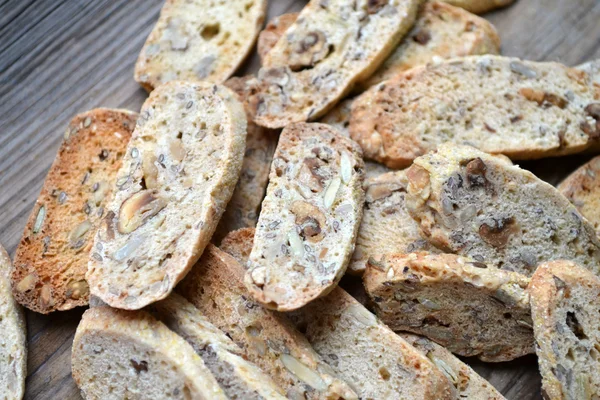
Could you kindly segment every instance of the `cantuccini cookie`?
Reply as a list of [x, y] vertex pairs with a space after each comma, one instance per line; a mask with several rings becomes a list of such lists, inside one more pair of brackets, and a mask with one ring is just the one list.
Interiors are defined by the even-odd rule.
[[600, 230], [600, 157], [596, 157], [591, 160], [573, 172], [559, 184], [557, 188], [579, 211], [594, 227], [598, 233]]
[[452, 5], [463, 8], [471, 12], [476, 13], [482, 13], [498, 8], [504, 7], [511, 4], [516, 0], [441, 0]]

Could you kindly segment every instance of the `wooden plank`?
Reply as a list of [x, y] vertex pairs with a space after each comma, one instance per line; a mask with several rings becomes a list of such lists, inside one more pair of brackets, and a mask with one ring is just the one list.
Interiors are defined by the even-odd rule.
[[[99, 106], [139, 109], [147, 95], [133, 80], [133, 67], [139, 51], [158, 16], [163, 0], [97, 0], [13, 1], [0, 0], [0, 86], [0, 242], [13, 254], [29, 214], [70, 119], [77, 113]], [[600, 0], [520, 0], [514, 6], [485, 15], [497, 26], [503, 41], [504, 54], [536, 60], [553, 60], [572, 65], [600, 57]], [[28, 312], [29, 366], [26, 399], [79, 399], [80, 395], [70, 376], [70, 349], [74, 332], [83, 309], [44, 316]], [[510, 399], [540, 399], [540, 381], [535, 357], [531, 356], [508, 363], [488, 364], [473, 360], [466, 361]], [[554, 184], [590, 157], [578, 156], [521, 163], [526, 168]], [[270, 0], [269, 18], [285, 12], [298, 11], [305, 5], [305, 0]], [[255, 72], [260, 64], [255, 53], [245, 62], [238, 75]]]

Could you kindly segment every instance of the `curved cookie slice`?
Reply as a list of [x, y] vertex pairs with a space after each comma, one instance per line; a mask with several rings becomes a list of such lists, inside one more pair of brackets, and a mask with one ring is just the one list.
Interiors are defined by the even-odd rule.
[[470, 367], [455, 356], [445, 348], [426, 338], [408, 333], [399, 333], [398, 335], [418, 350], [435, 364], [446, 376], [453, 384], [458, 392], [458, 399], [481, 400], [506, 400], [491, 384], [479, 375]]
[[508, 361], [534, 352], [532, 323], [529, 305], [529, 296], [526, 289], [530, 279], [520, 274], [487, 267], [481, 263], [450, 254], [431, 255], [426, 253], [388, 254], [375, 263], [369, 263], [363, 278], [366, 290], [374, 304], [374, 308], [380, 319], [394, 331], [407, 331], [423, 335], [435, 341], [454, 353], [467, 357], [476, 356], [486, 362]]
[[[264, 371], [282, 388], [290, 399], [324, 400], [329, 399], [357, 399], [356, 395], [346, 384], [332, 374], [329, 368], [314, 351], [308, 342], [283, 315], [268, 310], [253, 302], [243, 284], [244, 268], [235, 259], [212, 245], [209, 245], [197, 265], [177, 287], [177, 291], [202, 312], [209, 321], [227, 334], [244, 352], [250, 361], [256, 364]], [[246, 260], [251, 248], [254, 229], [249, 228], [230, 233], [222, 242], [233, 243], [229, 238], [235, 236], [239, 247], [246, 249]], [[243, 232], [251, 234], [239, 237], [237, 232]]]
[[[275, 132], [259, 126], [252, 122], [253, 118], [252, 112], [246, 105], [245, 109], [248, 122], [246, 145], [241, 172], [236, 187], [212, 239], [212, 243], [218, 243], [228, 232], [247, 227], [255, 227], [257, 222], [261, 204], [265, 194], [268, 181], [270, 167], [277, 143], [278, 137]], [[243, 103], [248, 96], [246, 83], [250, 80], [251, 76], [232, 77], [223, 84], [235, 92]]]
[[366, 193], [366, 199], [362, 218], [356, 241], [355, 250], [347, 270], [352, 274], [361, 275], [364, 271], [369, 260], [375, 264], [384, 254], [399, 253], [412, 253], [420, 250], [435, 253], [440, 251], [432, 245], [422, 236], [419, 226], [408, 213], [405, 204], [405, 198], [408, 181], [405, 171], [393, 171], [366, 180], [364, 186]]
[[600, 245], [593, 227], [582, 217], [574, 206], [552, 186], [542, 181], [530, 172], [470, 147], [445, 145], [434, 152], [418, 158], [406, 173], [409, 181], [406, 202], [408, 210], [430, 242], [444, 251], [466, 256], [491, 266], [521, 273], [530, 277], [538, 264], [545, 261], [560, 259], [572, 259], [596, 273], [600, 273]]
[[44, 185], [33, 209], [16, 252], [14, 265], [11, 275], [13, 295], [23, 306], [40, 313], [47, 313], [58, 310], [65, 310], [88, 304], [89, 290], [85, 277], [90, 250], [93, 242], [93, 235], [106, 213], [105, 209], [111, 196], [124, 153], [134, 128], [138, 114], [125, 110], [99, 108], [74, 116], [65, 133], [64, 140], [46, 178]]
[[207, 0], [168, 0], [163, 7], [158, 20], [141, 51], [135, 66], [135, 80], [149, 92], [161, 84], [175, 80], [202, 81], [221, 83], [231, 76], [252, 50], [255, 40], [264, 22], [267, 0], [231, 0], [219, 3]]
[[571, 201], [583, 216], [593, 225], [598, 233], [600, 230], [600, 156], [594, 158], [579, 168], [562, 181], [557, 188], [565, 197]]
[[92, 293], [113, 308], [138, 309], [167, 296], [198, 259], [212, 235], [238, 180], [245, 146], [246, 120], [243, 108], [232, 91], [221, 86], [188, 82], [171, 82], [154, 91], [144, 104], [136, 127], [117, 176], [115, 195], [106, 208], [106, 215], [96, 235], [86, 276]]
[[263, 60], [263, 68], [259, 71], [254, 94], [249, 101], [256, 111], [255, 122], [262, 126], [273, 128], [281, 128], [291, 123], [313, 120], [323, 115], [350, 91], [354, 83], [366, 78], [380, 65], [411, 27], [415, 20], [420, 0], [374, 1], [362, 0], [358, 2], [343, 0], [311, 0], [301, 12], [297, 20], [290, 26]]
[[541, 265], [533, 276], [529, 287], [537, 353], [542, 380], [544, 398], [550, 400], [572, 400], [600, 398], [600, 354], [600, 339], [598, 313], [600, 306], [600, 279], [589, 271], [569, 261], [560, 260]]
[[337, 286], [327, 297], [321, 298], [292, 313], [292, 318], [301, 332], [305, 332], [307, 338], [314, 348], [329, 364], [336, 373], [351, 384], [361, 399], [401, 399], [412, 400], [423, 399], [440, 400], [457, 398], [456, 390], [446, 377], [430, 360], [382, 323], [362, 305], [342, 289]]
[[600, 86], [594, 87], [587, 73], [555, 63], [539, 63], [497, 56], [471, 56], [414, 68], [371, 88], [353, 102], [349, 128], [351, 137], [361, 145], [366, 157], [383, 163], [392, 168], [406, 167], [417, 157], [435, 149], [444, 143], [467, 144], [487, 152], [504, 154], [512, 159], [531, 159], [575, 153], [600, 147]]
[[22, 309], [12, 295], [9, 277], [11, 266], [11, 260], [4, 248], [0, 244], [0, 331], [2, 334], [2, 344], [0, 347], [0, 393], [12, 395], [7, 400], [15, 400], [23, 398], [25, 391], [25, 380], [27, 373], [27, 350], [26, 327], [25, 317]]
[[362, 187], [364, 170], [360, 149], [355, 143], [327, 125], [314, 123], [297, 123], [286, 127], [281, 134], [271, 169], [269, 185], [259, 218], [253, 248], [249, 259], [245, 282], [251, 295], [264, 306], [281, 311], [288, 311], [301, 307], [316, 298], [330, 292], [344, 274], [352, 252], [362, 213], [364, 194]]
[[592, 61], [580, 65], [575, 68], [580, 69], [584, 71], [589, 74], [592, 78], [592, 79], [595, 84], [600, 86], [600, 59]]
[[463, 8], [469, 11], [477, 14], [486, 12], [498, 8], [505, 7], [513, 3], [516, 0], [441, 0], [452, 5]]
[[77, 329], [73, 343], [71, 360], [73, 377], [86, 399], [173, 399], [224, 400], [228, 398], [202, 360], [188, 343], [144, 311], [130, 311], [118, 310], [107, 307], [95, 307], [85, 312]]
[[151, 307], [153, 314], [173, 331], [186, 340], [203, 360], [229, 399], [260, 400], [285, 399], [280, 388], [257, 366], [244, 359], [243, 351], [229, 338], [202, 315], [199, 310], [179, 295], [172, 293], [167, 299], [154, 303]]

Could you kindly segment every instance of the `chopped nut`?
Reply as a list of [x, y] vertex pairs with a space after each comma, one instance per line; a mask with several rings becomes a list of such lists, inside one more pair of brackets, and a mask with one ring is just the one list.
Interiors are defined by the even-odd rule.
[[538, 103], [538, 105], [542, 105], [544, 101], [545, 95], [543, 91], [530, 88], [521, 88], [518, 92], [528, 100], [531, 101]]
[[472, 160], [467, 164], [466, 169], [466, 175], [467, 181], [470, 187], [476, 187], [483, 186], [487, 183], [486, 174], [487, 167], [485, 163], [479, 157]]
[[89, 293], [89, 288], [88, 284], [84, 279], [79, 281], [72, 281], [67, 284], [66, 296], [75, 300], [79, 300], [80, 298], [87, 297]]
[[125, 259], [130, 255], [145, 241], [145, 237], [138, 236], [130, 239], [127, 243], [116, 251], [113, 258], [117, 261], [121, 261]]
[[33, 233], [35, 234], [39, 232], [41, 228], [45, 218], [46, 211], [44, 206], [42, 205], [39, 209], [34, 224], [33, 229]]
[[252, 279], [257, 286], [262, 287], [266, 282], [266, 268], [264, 267], [258, 267], [251, 271], [250, 275]]
[[430, 175], [428, 171], [424, 168], [418, 165], [414, 164], [407, 170], [406, 175], [408, 179], [409, 183], [409, 189], [412, 189], [417, 192], [421, 192], [421, 197], [425, 199], [429, 197], [430, 191]]
[[132, 232], [138, 228], [148, 220], [162, 210], [168, 203], [158, 196], [157, 192], [146, 190], [142, 190], [124, 201], [120, 208], [118, 226], [118, 231], [121, 233], [128, 233]]
[[377, 320], [375, 316], [360, 304], [354, 304], [348, 308], [349, 314], [353, 317], [360, 323], [368, 327], [376, 326]]
[[42, 308], [46, 308], [54, 303], [52, 297], [52, 291], [50, 286], [48, 285], [43, 285], [40, 291], [40, 301]]
[[91, 224], [87, 219], [76, 226], [71, 232], [69, 236], [69, 239], [72, 245], [82, 239], [84, 235], [88, 232], [92, 225]]
[[173, 160], [180, 162], [184, 159], [186, 155], [186, 151], [184, 148], [181, 140], [173, 140], [170, 144], [170, 149]]
[[389, 197], [394, 192], [402, 189], [403, 188], [400, 182], [397, 181], [392, 178], [387, 179], [380, 177], [369, 185], [366, 190], [366, 201], [369, 203], [382, 199]]
[[342, 181], [347, 184], [351, 180], [352, 174], [352, 167], [350, 159], [346, 152], [342, 152], [341, 158], [340, 161], [340, 165]]
[[319, 208], [307, 202], [298, 200], [292, 203], [290, 209], [291, 213], [295, 215], [295, 222], [301, 229], [300, 234], [306, 239], [312, 242], [320, 242], [323, 238], [322, 229], [326, 226], [327, 218]]
[[288, 65], [292, 71], [299, 71], [305, 68], [313, 66], [328, 56], [330, 48], [327, 44], [327, 39], [324, 33], [318, 30], [308, 32], [308, 33], [294, 44], [293, 50], [289, 56]]
[[33, 274], [29, 274], [24, 278], [17, 284], [16, 288], [18, 292], [25, 292], [33, 289], [34, 288], [37, 281], [37, 277]]
[[100, 206], [100, 205], [110, 190], [110, 185], [105, 181], [101, 181], [94, 184], [94, 185], [92, 189], [93, 191], [93, 200], [96, 206]]
[[147, 189], [153, 189], [157, 187], [158, 169], [155, 164], [156, 160], [156, 155], [148, 153], [144, 155], [142, 162], [142, 169], [145, 185]]
[[528, 78], [536, 78], [538, 73], [520, 62], [516, 61], [512, 61], [510, 64], [510, 69], [514, 72]]
[[324, 193], [323, 201], [326, 208], [330, 209], [334, 202], [341, 184], [341, 179], [338, 177], [334, 177], [327, 188]]
[[289, 242], [295, 257], [299, 258], [303, 257], [304, 253], [304, 249], [302, 240], [298, 234], [295, 229], [291, 229], [288, 233], [288, 240]]
[[421, 298], [423, 299], [418, 299], [419, 303], [423, 305], [426, 308], [433, 310], [439, 310], [443, 308], [438, 304], [426, 298]]
[[413, 41], [414, 41], [422, 45], [426, 45], [431, 39], [431, 35], [429, 31], [427, 30], [420, 30], [415, 34], [413, 36]]
[[281, 354], [280, 359], [284, 366], [294, 375], [299, 379], [314, 389], [318, 391], [325, 391], [328, 386], [323, 380], [318, 373], [307, 366], [294, 357], [288, 354]]
[[507, 243], [512, 233], [516, 230], [517, 226], [514, 217], [510, 217], [510, 218], [494, 219], [491, 225], [484, 223], [479, 227], [479, 234], [486, 243], [498, 248], [503, 248]]

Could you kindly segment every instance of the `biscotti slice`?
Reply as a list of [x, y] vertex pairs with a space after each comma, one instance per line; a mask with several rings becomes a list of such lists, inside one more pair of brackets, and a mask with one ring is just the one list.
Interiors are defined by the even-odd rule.
[[427, 251], [433, 253], [440, 252], [437, 248], [429, 243], [423, 236], [418, 225], [409, 214], [405, 205], [405, 198], [408, 182], [405, 171], [393, 171], [366, 180], [364, 186], [366, 193], [366, 199], [362, 218], [356, 241], [355, 249], [348, 270], [351, 274], [361, 275], [365, 271], [366, 265], [369, 261], [376, 262], [385, 254], [398, 253], [410, 253], [418, 251]]
[[76, 332], [72, 348], [71, 364], [73, 377], [84, 398], [108, 400], [113, 399], [196, 399], [201, 400], [228, 399], [214, 377], [201, 359], [187, 342], [144, 311], [132, 311], [118, 310], [107, 307], [94, 307], [84, 313]]
[[176, 293], [172, 293], [169, 297], [150, 306], [151, 312], [169, 328], [187, 341], [202, 359], [217, 381], [229, 399], [251, 400], [286, 399], [283, 395], [282, 390], [261, 370], [255, 365], [244, 359], [243, 351], [229, 338], [202, 315], [199, 310]]
[[600, 85], [600, 59], [592, 61], [580, 65], [576, 67], [582, 70], [589, 74], [596, 85]]
[[368, 263], [367, 269], [363, 277], [366, 291], [373, 302], [374, 309], [379, 318], [394, 331], [408, 331], [428, 337], [455, 353], [466, 357], [476, 356], [486, 362], [508, 361], [534, 352], [533, 331], [527, 289], [530, 279], [518, 273], [500, 270], [453, 254], [440, 254], [436, 255], [420, 252], [407, 255], [401, 254], [387, 254], [377, 261]]
[[424, 337], [408, 333], [399, 333], [398, 335], [418, 350], [434, 363], [447, 377], [453, 384], [458, 392], [458, 399], [479, 400], [507, 400], [491, 384], [479, 375], [470, 367], [452, 354], [449, 350]]
[[[246, 144], [241, 172], [236, 187], [212, 239], [212, 243], [218, 243], [229, 232], [242, 228], [255, 226], [257, 222], [261, 203], [264, 197], [268, 181], [270, 166], [277, 143], [277, 136], [275, 132], [254, 124], [252, 110], [246, 105], [245, 109], [248, 122]], [[253, 77], [246, 76], [244, 77], [232, 77], [223, 84], [238, 94], [239, 99], [243, 104], [248, 95], [246, 83]]]
[[593, 226], [598, 233], [600, 230], [600, 156], [592, 159], [573, 172], [559, 184], [557, 188], [578, 210]]
[[281, 134], [271, 169], [269, 184], [258, 221], [253, 248], [249, 259], [245, 282], [252, 297], [266, 307], [280, 311], [287, 311], [301, 307], [316, 298], [327, 294], [337, 283], [344, 273], [350, 258], [362, 214], [364, 168], [360, 148], [351, 140], [325, 124], [311, 123], [298, 123], [287, 126]]
[[598, 313], [600, 309], [600, 279], [594, 274], [570, 261], [558, 260], [541, 265], [533, 276], [529, 287], [537, 353], [542, 380], [542, 392], [546, 400], [564, 400], [596, 399], [600, 398], [600, 338]]
[[443, 143], [468, 144], [487, 152], [504, 154], [512, 159], [529, 159], [570, 154], [600, 147], [600, 129], [597, 109], [600, 105], [600, 86], [594, 87], [587, 73], [555, 63], [544, 63], [524, 61], [514, 58], [486, 55], [449, 60], [414, 68], [369, 89], [353, 102], [349, 128], [351, 137], [361, 145], [366, 157], [383, 163], [392, 168], [406, 167], [417, 157], [435, 149]]
[[593, 227], [582, 217], [574, 206], [552, 186], [542, 181], [529, 172], [471, 147], [444, 145], [434, 152], [418, 158], [406, 173], [409, 182], [406, 198], [407, 209], [431, 243], [447, 252], [466, 256], [491, 266], [531, 276], [539, 263], [550, 260], [567, 259], [575, 261], [596, 273], [600, 273], [600, 245]]
[[[252, 300], [243, 284], [244, 268], [235, 259], [212, 245], [209, 245], [197, 265], [186, 277], [177, 288], [177, 292], [182, 295], [197, 308], [209, 321], [227, 334], [237, 345], [243, 349], [248, 359], [268, 374], [285, 391], [287, 398], [294, 399], [322, 400], [329, 399], [357, 399], [356, 395], [346, 383], [336, 378], [327, 365], [314, 351], [308, 342], [284, 316], [264, 308]], [[242, 231], [254, 232], [249, 228], [230, 233], [225, 239]], [[252, 245], [252, 235], [246, 250], [248, 255]]]
[[261, 60], [265, 58], [267, 54], [277, 43], [286, 31], [297, 19], [300, 12], [288, 13], [277, 16], [268, 22], [263, 30], [259, 34], [257, 42], [257, 51]]
[[516, 0], [441, 0], [452, 5], [463, 8], [471, 12], [480, 14], [494, 9], [504, 7], [511, 4]]
[[318, 299], [291, 314], [299, 330], [304, 333], [314, 348], [342, 379], [350, 383], [361, 399], [405, 399], [409, 400], [424, 399], [440, 400], [457, 398], [456, 389], [445, 376], [430, 360], [382, 323], [362, 305], [342, 289], [337, 287], [326, 297]]
[[263, 60], [263, 67], [259, 71], [254, 93], [250, 102], [256, 110], [255, 122], [262, 126], [273, 128], [281, 128], [291, 123], [313, 120], [323, 115], [350, 91], [355, 82], [365, 79], [381, 64], [413, 25], [421, 0], [374, 1], [332, 0], [327, 1], [311, 0], [301, 12], [297, 19], [285, 32]]
[[203, 81], [221, 83], [231, 76], [252, 50], [255, 40], [263, 24], [266, 12], [267, 0], [230, 0], [226, 2], [218, 2], [211, 0], [167, 0], [161, 11], [159, 18], [140, 53], [135, 68], [135, 80], [143, 87], [149, 91], [164, 83], [176, 80]]
[[112, 193], [125, 150], [133, 132], [138, 114], [125, 110], [99, 108], [75, 116], [70, 122], [64, 136], [64, 140], [52, 165], [27, 223], [15, 256], [15, 260], [11, 275], [13, 294], [19, 303], [36, 312], [47, 313], [57, 310], [65, 310], [88, 304], [89, 290], [85, 276], [94, 233], [107, 213], [105, 208]]
[[0, 330], [2, 337], [0, 344], [0, 397], [9, 400], [19, 400], [23, 398], [25, 390], [25, 380], [27, 373], [27, 346], [25, 317], [22, 309], [12, 295], [10, 281], [11, 260], [4, 248], [0, 244]]
[[106, 208], [106, 214], [95, 237], [86, 276], [92, 293], [110, 306], [118, 308], [137, 309], [167, 296], [198, 259], [212, 235], [238, 180], [244, 152], [246, 132], [246, 119], [243, 108], [232, 91], [224, 87], [210, 84], [176, 81], [163, 85], [152, 93], [143, 106], [136, 127], [117, 175], [115, 195]]

